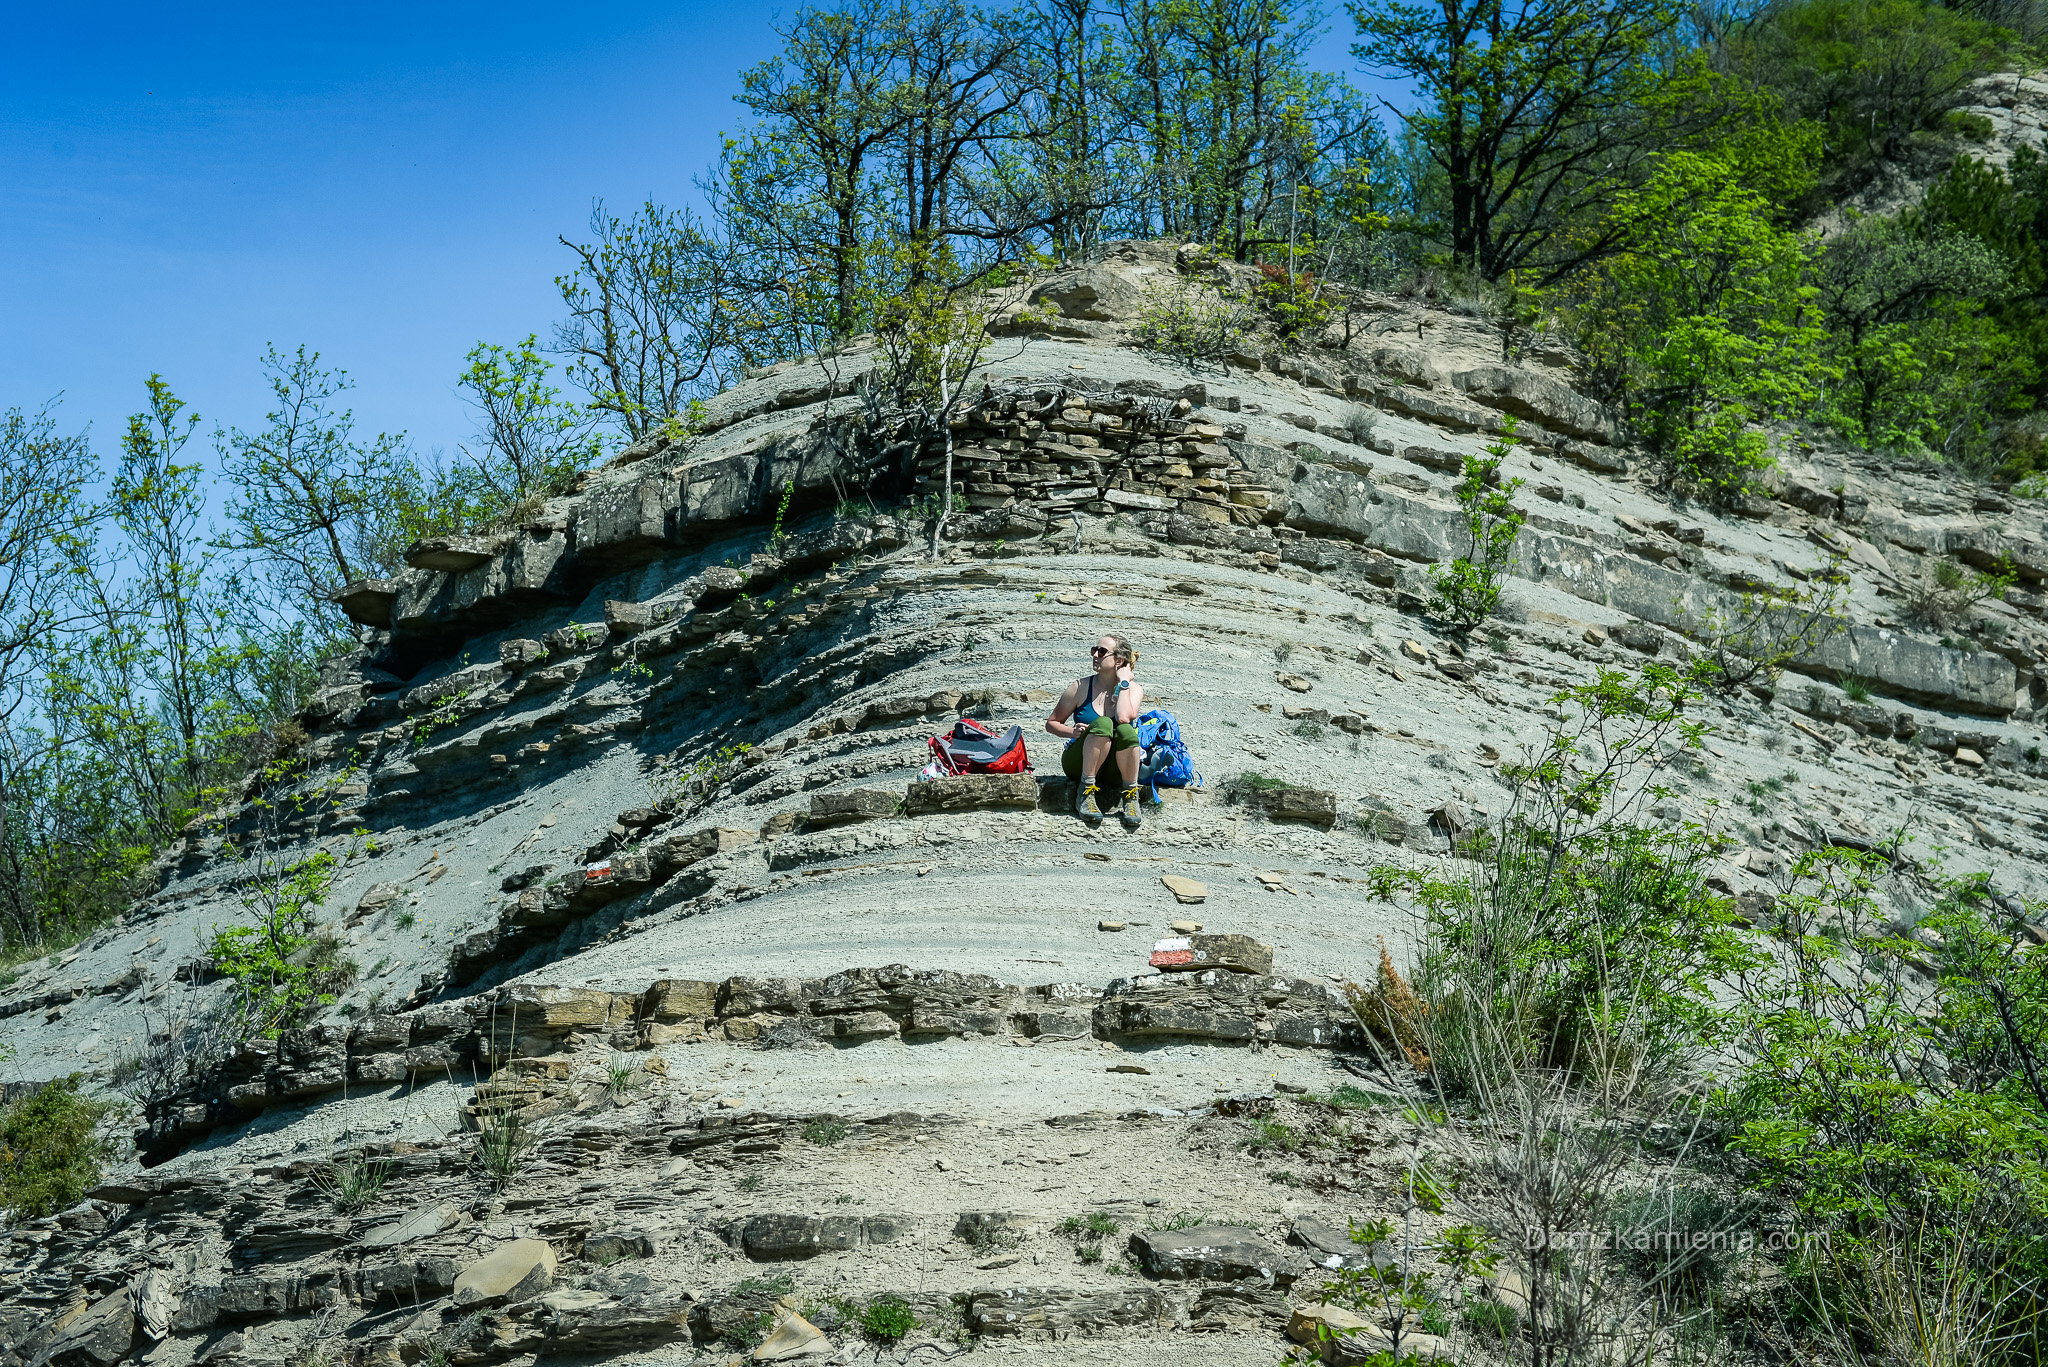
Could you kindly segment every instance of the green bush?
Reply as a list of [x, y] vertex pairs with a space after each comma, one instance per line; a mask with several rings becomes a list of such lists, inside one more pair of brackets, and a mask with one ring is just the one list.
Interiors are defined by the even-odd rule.
[[105, 1148], [93, 1131], [108, 1107], [80, 1094], [81, 1074], [47, 1082], [0, 1112], [0, 1207], [22, 1220], [38, 1218], [72, 1206], [100, 1181]]
[[807, 1122], [802, 1129], [802, 1137], [808, 1142], [822, 1146], [835, 1146], [848, 1136], [851, 1127], [845, 1121], [830, 1117], [823, 1117]]
[[1196, 282], [1180, 282], [1150, 288], [1141, 301], [1130, 334], [1135, 345], [1176, 360], [1192, 369], [1220, 364], [1227, 356], [1249, 347], [1258, 320], [1254, 308]]
[[863, 1332], [872, 1339], [885, 1343], [895, 1343], [904, 1338], [918, 1323], [911, 1306], [899, 1296], [885, 1293], [870, 1299], [858, 1315], [858, 1322]]
[[[1441, 1087], [1464, 1087], [1502, 1055], [1522, 1065], [1597, 1077], [1617, 1067], [1670, 1073], [1726, 1031], [1725, 1014], [1714, 1005], [1712, 983], [1754, 957], [1733, 923], [1731, 903], [1708, 885], [1725, 839], [1695, 826], [1639, 824], [1632, 813], [1668, 792], [1656, 779], [1672, 755], [1699, 747], [1705, 724], [1690, 717], [1705, 669], [1685, 673], [1653, 662], [1632, 677], [1614, 670], [1553, 696], [1567, 716], [1530, 761], [1500, 767], [1512, 788], [1509, 809], [1480, 857], [1464, 872], [1380, 866], [1370, 879], [1378, 896], [1408, 898], [1424, 918], [1424, 936], [1412, 983], [1435, 1044], [1426, 1060]], [[1362, 998], [1364, 1023], [1377, 1038], [1399, 1037], [1404, 1021], [1372, 1019], [1372, 998]], [[1486, 1050], [1486, 1060], [1464, 1058], [1467, 1047]]]
[[1432, 584], [1431, 611], [1462, 632], [1470, 632], [1494, 614], [1500, 599], [1500, 581], [1505, 573], [1525, 514], [1515, 507], [1511, 498], [1524, 481], [1517, 479], [1501, 480], [1500, 467], [1512, 449], [1516, 421], [1505, 417], [1502, 437], [1488, 444], [1486, 457], [1465, 456], [1463, 478], [1454, 491], [1465, 515], [1467, 545], [1448, 565], [1434, 564], [1429, 571]]
[[1224, 781], [1221, 790], [1226, 803], [1236, 805], [1253, 802], [1259, 794], [1282, 790], [1295, 786], [1285, 780], [1252, 771], [1244, 771]]
[[[1628, 245], [1570, 283], [1563, 296], [1571, 327], [1591, 369], [1680, 486], [1711, 495], [1738, 494], [1775, 461], [1761, 424], [1803, 417], [1816, 409], [1834, 372], [1823, 351], [1828, 337], [1815, 307], [1818, 290], [1809, 282], [1814, 248], [1807, 237], [1780, 225], [1778, 207], [1745, 163], [1678, 150], [1666, 155], [1646, 184], [1621, 196], [1606, 229]], [[1783, 159], [1798, 160], [1808, 149], [1788, 132]]]

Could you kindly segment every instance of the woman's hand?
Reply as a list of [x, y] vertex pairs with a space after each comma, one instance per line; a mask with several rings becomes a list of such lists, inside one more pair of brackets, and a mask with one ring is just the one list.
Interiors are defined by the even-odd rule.
[[1118, 666], [1116, 676], [1121, 683], [1129, 684], [1133, 682], [1133, 676], [1130, 664], [1126, 662]]

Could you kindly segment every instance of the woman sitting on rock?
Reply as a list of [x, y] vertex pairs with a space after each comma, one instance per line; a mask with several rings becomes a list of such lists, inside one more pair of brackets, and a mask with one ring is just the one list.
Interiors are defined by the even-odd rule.
[[1114, 755], [1122, 790], [1120, 817], [1128, 829], [1140, 826], [1138, 773], [1143, 754], [1135, 724], [1143, 706], [1143, 689], [1132, 677], [1138, 653], [1122, 636], [1103, 636], [1090, 653], [1094, 672], [1073, 682], [1064, 690], [1046, 724], [1047, 733], [1069, 739], [1061, 760], [1067, 776], [1077, 782], [1076, 814], [1095, 821], [1109, 809], [1100, 803], [1097, 777], [1106, 758]]

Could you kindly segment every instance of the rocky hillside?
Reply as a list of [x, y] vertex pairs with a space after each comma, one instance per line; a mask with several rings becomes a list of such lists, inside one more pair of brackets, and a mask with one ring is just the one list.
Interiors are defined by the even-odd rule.
[[[1669, 501], [1554, 351], [1507, 360], [1493, 323], [1389, 296], [1303, 354], [1247, 353], [1195, 374], [1123, 344], [1148, 285], [1233, 269], [1155, 244], [1128, 244], [1039, 286], [998, 340], [952, 439], [967, 506], [935, 541], [928, 513], [841, 505], [826, 452], [867, 352], [766, 370], [713, 401], [703, 436], [628, 448], [514, 531], [416, 546], [410, 573], [344, 594], [369, 643], [330, 666], [304, 723], [298, 802], [252, 783], [240, 807], [197, 822], [122, 921], [0, 991], [7, 1077], [126, 1085], [133, 1141], [86, 1203], [0, 1234], [0, 1358], [16, 1363], [499, 1362], [576, 1354], [628, 1361], [706, 1351], [852, 1362], [906, 1305], [910, 1344], [981, 1344], [1031, 1362], [1077, 1362], [1184, 1362], [1270, 1364], [1319, 1269], [1356, 1254], [1344, 1226], [1392, 1206], [1404, 1135], [1396, 1115], [1331, 1101], [1372, 1087], [1345, 994], [1408, 929], [1363, 879], [1374, 865], [1455, 860], [1462, 833], [1502, 813], [1500, 766], [1545, 735], [1563, 685], [1698, 651], [1748, 594], [1844, 572], [1843, 623], [1776, 680], [1714, 703], [1704, 763], [1675, 770], [1654, 819], [1710, 822], [1740, 842], [1720, 873], [1730, 895], [1768, 899], [1789, 858], [1831, 843], [1988, 870], [1997, 888], [2039, 896], [2048, 823], [2041, 717], [2048, 700], [2048, 530], [2039, 504], [1807, 445], [1787, 450], [1771, 496], [1723, 512]], [[193, 1077], [164, 1062], [198, 1050], [225, 993], [207, 948], [281, 869], [322, 849], [337, 862], [320, 914], [359, 973], [321, 1025], [242, 1045]], [[1043, 716], [1104, 632], [1131, 638], [1152, 700], [1178, 714], [1207, 782], [1149, 809], [1139, 830], [1077, 820]], [[1427, 567], [1461, 548], [1455, 472], [1511, 418], [1523, 527], [1501, 616], [1461, 642], [1420, 614]], [[928, 737], [963, 715], [1022, 726], [1037, 773], [918, 784]], [[1968, 633], [1912, 624], [1937, 561], [2019, 574]], [[515, 1111], [539, 1137], [506, 1184], [488, 1181], [477, 1152]], [[1291, 1156], [1257, 1148], [1272, 1122], [1329, 1141]], [[1193, 972], [1152, 969], [1153, 941], [1191, 935]], [[919, 488], [936, 493], [941, 456], [925, 455]]]

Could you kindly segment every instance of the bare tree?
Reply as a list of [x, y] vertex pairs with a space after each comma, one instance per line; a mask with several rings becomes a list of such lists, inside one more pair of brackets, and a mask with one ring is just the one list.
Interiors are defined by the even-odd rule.
[[691, 399], [724, 387], [737, 363], [733, 345], [740, 307], [731, 252], [709, 235], [688, 210], [666, 210], [650, 201], [625, 220], [607, 213], [601, 201], [593, 207], [587, 244], [558, 239], [578, 257], [578, 269], [555, 280], [571, 318], [556, 328], [556, 350], [572, 357], [571, 374], [591, 396], [593, 405], [619, 422], [630, 440], [637, 441], [660, 429], [678, 433], [688, 428]]
[[225, 504], [234, 532], [217, 544], [282, 570], [296, 596], [313, 606], [305, 614], [336, 637], [348, 634], [329, 599], [338, 588], [385, 566], [365, 562], [378, 527], [389, 515], [394, 491], [405, 484], [402, 467], [410, 463], [403, 435], [380, 434], [366, 443], [355, 440], [352, 413], [337, 407], [336, 399], [353, 385], [345, 371], [320, 367], [320, 354], [301, 346], [290, 356], [268, 347], [261, 362], [275, 403], [262, 431], [216, 430], [215, 440], [223, 475], [240, 493]]

